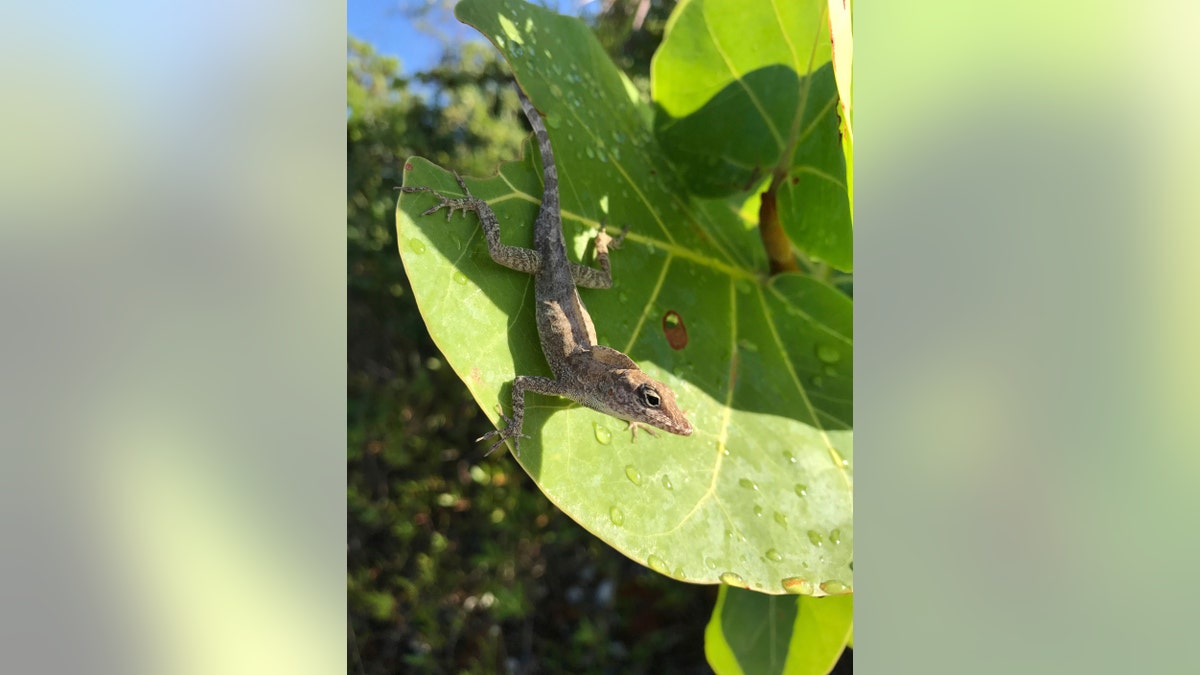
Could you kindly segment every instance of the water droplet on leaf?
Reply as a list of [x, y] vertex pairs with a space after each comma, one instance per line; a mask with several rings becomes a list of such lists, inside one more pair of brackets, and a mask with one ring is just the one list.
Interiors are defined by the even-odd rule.
[[831, 364], [840, 361], [842, 356], [840, 351], [836, 348], [830, 345], [821, 344], [816, 347], [816, 352], [817, 358], [826, 363], [830, 363]]
[[745, 588], [746, 584], [744, 579], [735, 573], [726, 571], [719, 576], [720, 581], [725, 584], [741, 588]]
[[602, 444], [607, 445], [611, 443], [612, 434], [608, 428], [593, 421], [594, 434], [597, 441]]
[[820, 584], [821, 589], [830, 595], [835, 595], [846, 594], [852, 590], [842, 582], [835, 580], [830, 580]]
[[782, 586], [786, 592], [792, 594], [811, 595], [813, 591], [813, 583], [799, 577], [790, 577], [782, 580]]
[[627, 465], [625, 468], [625, 474], [630, 481], [636, 485], [642, 485], [642, 477], [639, 471], [632, 465]]
[[609, 516], [612, 523], [619, 527], [623, 525], [625, 517], [623, 510], [616, 506], [612, 506], [610, 509]]

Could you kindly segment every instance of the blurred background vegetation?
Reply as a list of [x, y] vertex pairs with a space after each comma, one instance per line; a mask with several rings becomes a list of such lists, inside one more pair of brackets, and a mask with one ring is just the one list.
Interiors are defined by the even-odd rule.
[[[500, 162], [515, 159], [528, 129], [521, 115], [509, 69], [492, 46], [481, 41], [445, 45], [439, 64], [423, 72], [407, 73], [396, 59], [378, 55], [371, 45], [350, 37], [347, 50], [348, 266], [348, 549], [349, 671], [355, 673], [436, 672], [711, 672], [704, 658], [703, 633], [716, 597], [716, 588], [679, 583], [636, 564], [598, 540], [556, 509], [508, 455], [485, 456], [474, 439], [492, 427], [431, 341], [415, 305], [396, 247], [395, 205], [405, 159], [415, 154], [466, 175], [492, 175]], [[608, 0], [584, 16], [614, 61], [647, 93], [650, 61], [675, 0]]]

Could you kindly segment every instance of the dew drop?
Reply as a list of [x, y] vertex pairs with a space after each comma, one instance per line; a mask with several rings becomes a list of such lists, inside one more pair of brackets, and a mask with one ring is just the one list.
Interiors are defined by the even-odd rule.
[[824, 384], [824, 378], [820, 375], [816, 375], [809, 379], [811, 384], [814, 388], [822, 388]]
[[415, 255], [423, 254], [427, 249], [426, 244], [421, 240], [414, 238], [409, 238], [409, 245], [411, 252]]
[[816, 352], [817, 358], [823, 362], [830, 364], [839, 362], [842, 356], [840, 351], [836, 348], [830, 345], [821, 344], [816, 347]]
[[664, 475], [662, 478], [662, 483], [663, 487], [669, 490], [673, 490], [673, 485], [668, 475]]
[[807, 496], [807, 486], [803, 484], [797, 484], [794, 486], [794, 490], [797, 496], [804, 498]]
[[738, 340], [738, 344], [739, 348], [752, 353], [757, 353], [759, 349], [757, 345], [750, 341], [743, 338]]
[[829, 580], [820, 584], [820, 588], [828, 594], [831, 595], [839, 595], [848, 593], [851, 591], [850, 587], [839, 581], [835, 580]]
[[751, 290], [749, 282], [743, 279], [739, 279], [735, 284], [735, 287], [738, 292], [742, 294], [748, 294]]
[[755, 505], [753, 510], [756, 517], [762, 517], [764, 510], [760, 505]]
[[807, 533], [808, 538], [814, 546], [821, 546], [823, 545], [821, 537], [819, 533], [814, 530], [809, 530]]
[[780, 512], [776, 511], [774, 514], [774, 519], [776, 523], [786, 528], [788, 525], [786, 515]]
[[792, 452], [788, 451], [784, 451], [782, 456], [790, 463], [794, 464], [798, 461], [795, 456]]
[[653, 554], [648, 557], [647, 564], [656, 571], [666, 575], [669, 574], [669, 568], [665, 560], [658, 556]]
[[744, 579], [735, 573], [727, 571], [718, 576], [721, 582], [727, 585], [738, 587], [745, 588], [746, 584]]
[[608, 428], [593, 421], [594, 435], [597, 441], [602, 444], [607, 445], [611, 443], [612, 434]]
[[466, 286], [468, 280], [465, 274], [460, 271], [456, 271], [453, 275], [453, 280], [460, 285]]
[[837, 377], [838, 373], [837, 369], [831, 365], [826, 365], [822, 371], [826, 376], [833, 377]]
[[829, 539], [832, 544], [836, 545], [841, 543], [841, 534], [840, 529], [833, 529], [829, 535]]
[[550, 86], [551, 94], [556, 98], [562, 98], [562, 91], [560, 87], [556, 84], [551, 84]]
[[673, 572], [672, 571], [672, 576], [678, 579], [682, 580], [686, 580], [686, 576], [683, 570], [682, 566], [677, 566]]
[[612, 523], [618, 527], [622, 526], [625, 520], [625, 516], [622, 509], [617, 506], [612, 506], [610, 509], [609, 516]]
[[708, 568], [715, 570], [716, 568], [716, 561], [709, 557], [705, 557], [705, 563]]
[[780, 562], [783, 560], [783, 556], [775, 549], [773, 548], [766, 551], [765, 556], [770, 560], [774, 562]]
[[627, 465], [625, 468], [625, 474], [630, 481], [636, 485], [642, 485], [642, 477], [639, 471], [632, 465]]
[[781, 585], [788, 594], [811, 595], [814, 589], [812, 582], [799, 577], [790, 577], [782, 580]]
[[737, 482], [741, 487], [749, 489], [758, 490], [757, 484], [753, 481], [747, 478], [742, 478]]
[[585, 150], [586, 155], [590, 159], [594, 159], [595, 157], [595, 152], [590, 145]]

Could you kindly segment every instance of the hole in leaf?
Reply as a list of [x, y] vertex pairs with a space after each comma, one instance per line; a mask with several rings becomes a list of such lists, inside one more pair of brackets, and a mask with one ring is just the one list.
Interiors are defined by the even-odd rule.
[[662, 325], [664, 334], [671, 348], [677, 350], [683, 349], [688, 344], [688, 338], [687, 331], [681, 316], [675, 310], [670, 310], [664, 316], [662, 320]]

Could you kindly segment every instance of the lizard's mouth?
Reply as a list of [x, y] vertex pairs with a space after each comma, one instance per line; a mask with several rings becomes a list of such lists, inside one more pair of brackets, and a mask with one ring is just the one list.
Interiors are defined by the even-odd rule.
[[693, 426], [687, 421], [685, 420], [680, 424], [673, 425], [666, 430], [671, 433], [683, 436], [690, 436], [693, 432]]

